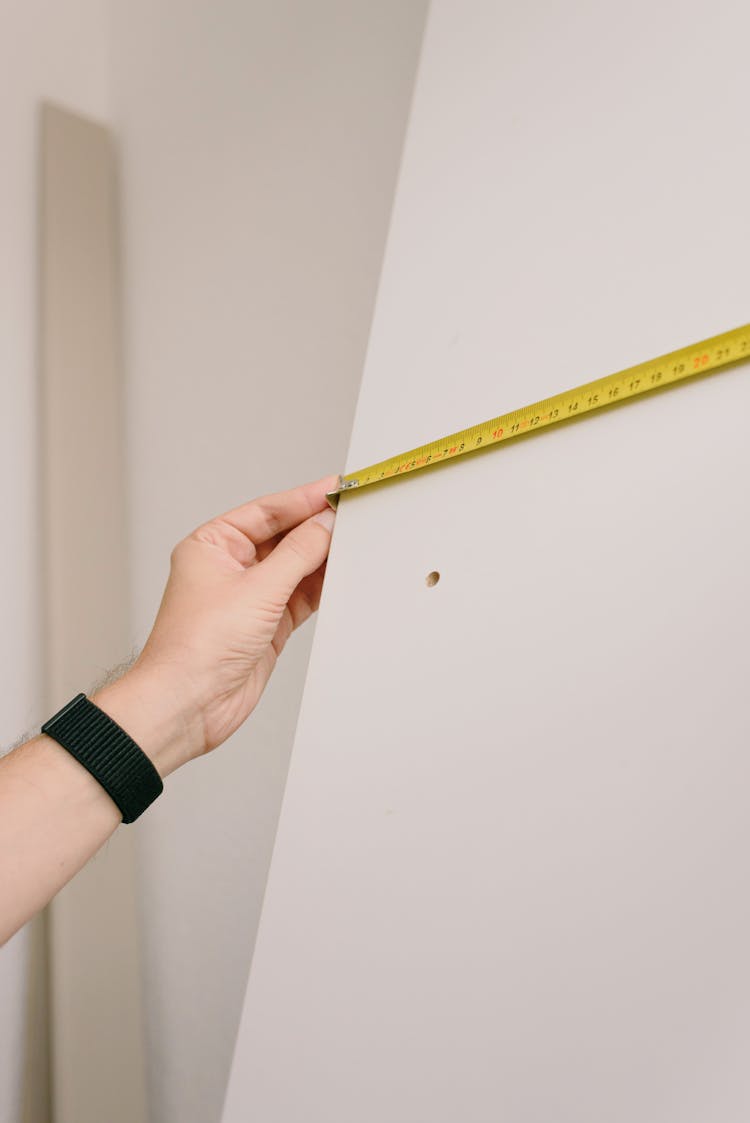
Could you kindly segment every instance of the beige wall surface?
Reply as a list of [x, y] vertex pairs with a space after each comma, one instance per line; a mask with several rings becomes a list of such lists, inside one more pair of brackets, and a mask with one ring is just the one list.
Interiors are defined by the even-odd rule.
[[[134, 641], [142, 643], [158, 603], [172, 545], [202, 520], [246, 499], [341, 469], [345, 458], [424, 19], [425, 2], [345, 0], [199, 3], [195, 0], [122, 0], [116, 4], [112, 51], [114, 120], [121, 142], [125, 277], [125, 361], [128, 381], [129, 487]], [[220, 1115], [312, 634], [310, 625], [290, 643], [258, 711], [228, 746], [170, 778], [165, 794], [145, 818], [140, 833], [140, 873], [151, 1112], [157, 1123], [213, 1123]]]
[[[40, 167], [40, 392], [44, 578], [44, 645], [46, 698], [51, 713], [82, 689], [88, 690], [123, 659], [127, 649], [129, 599], [125, 517], [125, 483], [119, 315], [120, 300], [117, 156], [111, 129], [48, 103], [42, 112]], [[137, 912], [135, 906], [134, 831], [122, 828], [51, 904], [49, 911], [49, 1030], [54, 1123], [147, 1123]]]
[[[341, 498], [223, 1123], [737, 1123], [750, 1118], [750, 904], [750, 710], [747, 706], [750, 543], [748, 511], [750, 363]], [[733, 0], [699, 0], [679, 7], [647, 0], [432, 0], [347, 467], [349, 471], [747, 322], [750, 171], [747, 125], [749, 9]]]
[[[3, 513], [4, 547], [0, 554], [0, 670], [3, 686], [0, 716], [0, 745], [7, 746], [45, 718], [40, 651], [40, 577], [37, 460], [36, 316], [37, 118], [39, 102], [45, 98], [58, 100], [84, 113], [105, 117], [108, 109], [107, 50], [107, 4], [102, 0], [3, 0], [0, 42], [0, 139], [3, 153], [0, 180], [0, 509]], [[17, 1123], [20, 1098], [26, 985], [26, 932], [21, 933], [0, 951], [0, 1121]]]

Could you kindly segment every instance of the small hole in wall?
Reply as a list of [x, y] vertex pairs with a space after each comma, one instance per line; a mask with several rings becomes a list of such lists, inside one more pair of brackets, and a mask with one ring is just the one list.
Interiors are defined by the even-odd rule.
[[436, 571], [432, 571], [427, 575], [426, 580], [426, 585], [429, 587], [436, 585], [440, 579], [440, 573]]

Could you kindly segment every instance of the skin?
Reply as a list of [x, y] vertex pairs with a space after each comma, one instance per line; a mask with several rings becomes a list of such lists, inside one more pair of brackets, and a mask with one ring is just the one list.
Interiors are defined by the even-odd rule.
[[[324, 495], [336, 486], [336, 475], [287, 491], [265, 496], [208, 521], [179, 543], [172, 552], [170, 574], [151, 634], [135, 664], [123, 677], [92, 695], [92, 700], [124, 728], [153, 762], [163, 778], [197, 757], [215, 749], [243, 724], [258, 702], [290, 634], [318, 609], [334, 518]], [[122, 822], [120, 812], [108, 795], [75, 758], [48, 736], [41, 735], [18, 747], [0, 761], [0, 943], [4, 942], [52, 898], [98, 850]]]

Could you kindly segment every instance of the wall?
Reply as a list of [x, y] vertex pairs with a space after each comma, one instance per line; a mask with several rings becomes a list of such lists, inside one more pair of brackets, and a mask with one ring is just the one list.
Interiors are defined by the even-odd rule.
[[[36, 411], [36, 235], [37, 107], [43, 98], [59, 101], [85, 114], [106, 118], [108, 110], [107, 48], [108, 42], [107, 4], [100, 0], [67, 0], [63, 6], [50, 0], [6, 0], [3, 6], [3, 34], [0, 38], [0, 136], [3, 154], [0, 193], [0, 497], [6, 547], [0, 554], [0, 673], [3, 685], [3, 705], [0, 714], [0, 745], [7, 746], [45, 717], [39, 652], [40, 626], [38, 547]], [[27, 935], [24, 931], [0, 951], [0, 1120], [15, 1123], [18, 1110], [23, 1042]]]
[[[143, 642], [160, 597], [172, 545], [199, 522], [245, 499], [341, 469], [345, 457], [424, 17], [425, 2], [346, 0], [199, 3], [194, 0], [122, 0], [116, 3], [112, 55], [114, 118], [121, 139], [125, 273], [125, 360], [129, 383], [129, 439], [134, 641]], [[212, 1123], [220, 1114], [312, 635], [310, 625], [290, 643], [258, 710], [230, 745], [170, 779], [167, 792], [141, 828], [142, 907], [152, 1115], [160, 1123]]]
[[[749, 1118], [750, 937], [749, 719], [747, 689], [750, 362], [410, 476], [342, 495], [223, 1121], [526, 1123], [733, 1122]], [[615, 0], [433, 0], [347, 466], [353, 472], [379, 459], [748, 322], [747, 245], [750, 151], [736, 140], [745, 135], [750, 76], [744, 64], [750, 13], [734, 0], [702, 0], [681, 6]]]

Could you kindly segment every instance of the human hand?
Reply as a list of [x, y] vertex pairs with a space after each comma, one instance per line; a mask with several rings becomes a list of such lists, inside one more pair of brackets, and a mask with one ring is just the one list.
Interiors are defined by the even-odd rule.
[[94, 701], [114, 718], [153, 759], [162, 775], [223, 743], [244, 721], [256, 705], [290, 634], [318, 608], [334, 518], [324, 496], [335, 487], [338, 476], [329, 476], [313, 483], [259, 498], [201, 525], [172, 551], [170, 575], [153, 629], [138, 660], [122, 679], [96, 694]]

